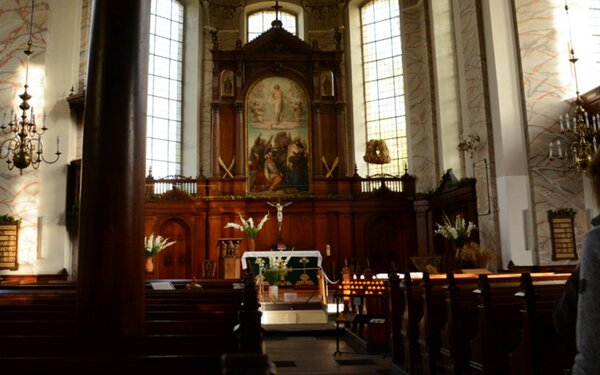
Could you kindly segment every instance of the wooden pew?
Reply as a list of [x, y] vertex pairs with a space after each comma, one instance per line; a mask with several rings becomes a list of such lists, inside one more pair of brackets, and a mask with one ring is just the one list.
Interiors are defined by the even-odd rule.
[[[401, 368], [403, 372], [414, 373], [435, 374], [442, 367], [440, 351], [441, 341], [441, 332], [447, 319], [445, 302], [446, 296], [445, 292], [446, 276], [441, 274], [431, 275], [424, 273], [422, 277], [413, 278], [409, 273], [405, 273], [403, 281], [397, 291], [390, 289], [392, 311], [390, 316], [392, 331], [398, 331], [401, 339], [397, 339], [392, 334], [392, 351], [396, 356], [391, 363]], [[471, 274], [461, 274], [462, 279], [470, 278], [474, 284], [477, 279], [477, 275]], [[403, 302], [400, 306], [398, 300]]]
[[[517, 283], [513, 278], [502, 275], [480, 275], [479, 286], [474, 292], [479, 296], [479, 303], [477, 307], [479, 316], [479, 327], [477, 333], [471, 342], [471, 346], [469, 366], [473, 374], [504, 374], [509, 372], [509, 356], [511, 352], [515, 351], [520, 340], [522, 328], [521, 303], [515, 296], [520, 287], [520, 275]], [[541, 285], [548, 282], [565, 282], [569, 274], [539, 274], [534, 276], [535, 283]]]
[[[522, 275], [520, 290], [516, 295], [521, 301], [521, 312], [522, 324], [521, 339], [515, 351], [511, 353], [509, 361], [511, 374], [534, 374], [561, 375], [573, 365], [576, 349], [574, 340], [562, 338], [554, 331], [553, 316], [554, 303], [563, 292], [565, 280], [557, 275], [557, 281], [534, 282], [530, 274], [526, 273]], [[568, 278], [569, 274], [562, 275]]]
[[421, 287], [421, 294], [423, 301], [423, 312], [421, 320], [419, 324], [419, 339], [420, 353], [422, 361], [422, 374], [431, 374], [444, 373], [447, 371], [443, 368], [442, 345], [442, 334], [449, 318], [449, 309], [447, 305], [447, 292], [449, 280], [452, 280], [455, 288], [457, 283], [464, 286], [470, 290], [475, 289], [478, 278], [476, 274], [440, 274], [430, 275], [424, 272]]
[[[188, 290], [182, 288], [172, 291], [146, 289], [146, 335], [135, 338], [122, 338], [130, 344], [89, 342], [77, 335], [76, 302], [76, 291], [74, 286], [57, 290], [44, 285], [39, 288], [30, 285], [0, 288], [0, 363], [10, 367], [14, 365], [26, 371], [46, 370], [54, 364], [59, 367], [72, 365], [86, 373], [114, 373], [114, 369], [145, 368], [152, 372], [161, 368], [171, 371], [184, 363], [191, 365], [208, 374], [221, 374], [221, 356], [226, 353], [234, 353], [240, 350], [239, 332], [244, 330], [246, 346], [253, 345], [253, 349], [262, 348], [262, 342], [256, 343], [256, 336], [248, 333], [260, 331], [260, 313], [254, 300], [255, 311], [251, 310], [252, 303], [246, 297], [257, 299], [254, 284], [244, 289], [233, 289], [232, 280], [225, 282], [214, 281], [208, 288]], [[243, 315], [246, 322], [258, 326], [240, 329], [240, 319]], [[106, 363], [114, 364], [114, 368]]]
[[388, 304], [388, 319], [390, 328], [391, 344], [391, 357], [392, 367], [402, 367], [404, 363], [404, 351], [402, 341], [401, 326], [405, 303], [404, 299], [404, 295], [400, 288], [400, 279], [395, 269], [393, 267], [388, 276], [389, 283]]
[[423, 306], [422, 311], [422, 317], [419, 323], [419, 336], [418, 340], [422, 362], [422, 374], [429, 375], [438, 373], [437, 368], [440, 357], [439, 353], [441, 337], [440, 333], [446, 319], [445, 296], [445, 292], [442, 286], [443, 279], [437, 275], [430, 276], [428, 272], [424, 272], [421, 285], [422, 289], [421, 293]]
[[445, 372], [451, 374], [461, 374], [467, 372], [470, 355], [470, 342], [476, 333], [478, 328], [478, 315], [477, 306], [479, 301], [473, 290], [477, 288], [478, 282], [478, 278], [460, 278], [460, 274], [447, 273], [446, 296], [446, 321], [441, 333], [441, 339], [440, 354]]
[[[481, 312], [477, 306], [481, 305], [479, 276], [472, 274], [424, 275], [421, 283], [419, 278], [414, 279], [408, 274], [404, 276], [404, 281], [399, 285], [392, 272], [390, 276], [390, 321], [392, 336], [392, 366], [400, 368], [403, 373], [463, 373], [468, 370], [471, 357], [471, 340], [475, 338], [480, 326], [479, 321]], [[481, 277], [491, 280], [494, 285], [501, 285], [509, 290], [504, 292], [511, 303], [515, 304], [514, 293], [518, 290], [521, 274], [495, 274]], [[507, 328], [507, 332], [513, 332], [513, 337], [519, 336], [520, 322], [518, 315], [518, 307], [513, 305], [512, 322], [517, 323]], [[537, 281], [551, 280], [564, 277], [553, 273], [540, 273], [533, 275]], [[476, 353], [472, 366], [479, 366], [478, 357]], [[503, 301], [497, 298], [496, 302]]]
[[421, 361], [420, 350], [418, 341], [419, 333], [419, 322], [421, 321], [423, 310], [423, 303], [421, 294], [418, 286], [413, 281], [409, 272], [407, 272], [401, 285], [401, 290], [403, 291], [405, 304], [404, 306], [401, 327], [402, 342], [404, 354], [404, 368], [407, 373], [411, 374], [418, 374], [421, 370]]

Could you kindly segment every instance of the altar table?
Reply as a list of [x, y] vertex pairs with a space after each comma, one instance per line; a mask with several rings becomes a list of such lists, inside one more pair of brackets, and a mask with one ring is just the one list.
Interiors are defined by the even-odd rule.
[[317, 250], [305, 250], [283, 251], [274, 250], [272, 251], [248, 251], [244, 252], [241, 258], [241, 264], [244, 271], [248, 266], [249, 262], [255, 276], [259, 274], [259, 268], [256, 262], [256, 258], [263, 258], [268, 266], [269, 256], [281, 257], [285, 258], [291, 256], [287, 266], [293, 268], [285, 277], [286, 285], [293, 286], [318, 286], [317, 271], [321, 268], [322, 262], [322, 254]]

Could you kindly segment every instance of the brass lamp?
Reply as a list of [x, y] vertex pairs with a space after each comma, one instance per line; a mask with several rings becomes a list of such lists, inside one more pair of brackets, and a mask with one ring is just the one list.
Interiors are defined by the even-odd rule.
[[30, 166], [36, 170], [42, 162], [52, 164], [56, 162], [60, 155], [58, 137], [57, 142], [56, 160], [49, 161], [44, 158], [42, 136], [47, 129], [43, 124], [39, 128], [36, 122], [33, 108], [28, 102], [32, 97], [28, 92], [28, 87], [29, 63], [30, 57], [33, 52], [31, 48], [32, 44], [33, 18], [35, 5], [33, 0], [32, 0], [30, 21], [29, 38], [27, 43], [27, 47], [24, 51], [26, 57], [26, 71], [24, 88], [23, 93], [18, 96], [22, 101], [18, 107], [22, 112], [20, 117], [17, 112], [11, 109], [10, 117], [6, 123], [6, 112], [0, 128], [3, 134], [9, 134], [13, 136], [0, 143], [0, 159], [6, 159], [10, 171], [16, 167], [22, 175], [23, 170]]
[[[577, 77], [576, 64], [579, 58], [576, 58], [571, 37], [570, 24], [569, 25], [569, 61], [572, 65], [576, 89], [575, 107], [572, 115], [567, 114], [559, 116], [560, 133], [565, 135], [561, 143], [561, 139], [556, 140], [549, 143], [548, 154], [548, 159], [553, 161], [556, 157], [562, 161], [563, 159], [576, 168], [578, 172], [585, 172], [593, 154], [597, 151], [600, 134], [600, 116], [595, 115], [590, 118], [583, 107], [583, 102], [580, 96]], [[565, 2], [565, 10], [568, 18], [569, 11], [568, 4]]]

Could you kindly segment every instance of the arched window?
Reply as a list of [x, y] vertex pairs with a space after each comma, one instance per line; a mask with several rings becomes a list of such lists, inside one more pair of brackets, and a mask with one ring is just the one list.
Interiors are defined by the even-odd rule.
[[360, 7], [361, 43], [363, 72], [365, 130], [366, 137], [365, 142], [373, 139], [385, 141], [390, 152], [391, 162], [382, 166], [371, 164], [367, 166], [368, 175], [380, 173], [388, 173], [394, 175], [401, 175], [407, 162], [407, 145], [403, 72], [400, 26], [400, 12], [398, 0], [372, 0]]
[[146, 169], [152, 168], [152, 174], [156, 177], [163, 177], [169, 175], [181, 174], [181, 142], [182, 122], [183, 76], [184, 8], [182, 4], [175, 0], [152, 0], [151, 7], [149, 60], [147, 133], [146, 158]]
[[[271, 28], [271, 24], [276, 18], [275, 10], [261, 10], [248, 15], [247, 22], [247, 40], [250, 41]], [[297, 36], [297, 15], [283, 11], [279, 11], [278, 19], [282, 22], [282, 28]]]

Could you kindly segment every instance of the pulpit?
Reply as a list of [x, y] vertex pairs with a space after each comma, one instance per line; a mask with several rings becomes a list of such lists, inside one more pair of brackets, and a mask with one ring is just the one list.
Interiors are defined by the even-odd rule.
[[285, 258], [290, 257], [287, 265], [293, 269], [286, 275], [285, 285], [298, 287], [307, 286], [318, 286], [317, 274], [322, 264], [322, 254], [317, 250], [303, 250], [299, 251], [246, 251], [242, 256], [242, 260], [241, 265], [244, 270], [250, 265], [255, 276], [259, 274], [259, 267], [255, 260], [262, 258], [268, 266], [270, 256], [282, 257]]
[[240, 264], [240, 248], [241, 238], [222, 238], [218, 240], [217, 244], [219, 251], [219, 264], [221, 272], [221, 277], [227, 279], [241, 279]]

